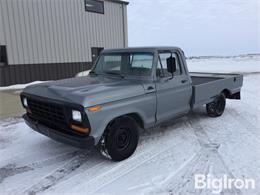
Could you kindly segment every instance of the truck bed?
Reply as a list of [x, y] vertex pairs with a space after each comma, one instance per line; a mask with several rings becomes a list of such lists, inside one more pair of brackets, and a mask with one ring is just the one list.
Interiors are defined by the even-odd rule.
[[204, 73], [190, 73], [191, 78], [192, 82], [193, 94], [192, 107], [196, 107], [212, 102], [216, 96], [220, 94], [224, 90], [229, 92], [230, 95], [236, 94], [236, 93], [240, 92], [243, 82], [243, 76], [238, 74], [226, 74]]
[[193, 85], [198, 85], [214, 81], [219, 80], [224, 78], [222, 78], [207, 77], [205, 76], [206, 77], [198, 76], [191, 76], [192, 81]]

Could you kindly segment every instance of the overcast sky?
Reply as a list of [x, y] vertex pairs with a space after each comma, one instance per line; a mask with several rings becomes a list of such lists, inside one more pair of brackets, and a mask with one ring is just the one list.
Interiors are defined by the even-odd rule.
[[129, 46], [179, 46], [184, 49], [188, 56], [195, 55], [233, 55], [247, 53], [260, 53], [260, 0], [129, 0], [130, 3], [128, 7]]

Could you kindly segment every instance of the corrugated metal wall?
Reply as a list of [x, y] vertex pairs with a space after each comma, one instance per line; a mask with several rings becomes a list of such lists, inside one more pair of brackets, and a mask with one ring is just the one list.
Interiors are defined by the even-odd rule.
[[127, 46], [127, 26], [126, 5], [109, 1], [105, 1], [105, 14], [101, 14], [85, 12], [84, 0], [0, 0], [0, 10], [3, 24], [0, 23], [0, 41], [5, 43], [7, 46], [8, 59], [9, 65], [34, 64], [80, 62], [91, 62], [91, 47], [97, 47], [114, 48]]
[[2, 17], [1, 6], [0, 9], [0, 45], [4, 45], [5, 43], [4, 39], [4, 35], [3, 32], [4, 34], [3, 30]]
[[108, 0], [104, 1], [104, 14], [93, 13], [85, 11], [85, 0], [0, 0], [0, 45], [6, 45], [8, 61], [8, 65], [0, 65], [0, 86], [5, 86], [20, 83], [26, 83], [38, 80], [53, 80], [73, 77], [77, 73], [91, 68], [92, 64], [91, 47], [114, 48], [123, 47], [127, 47], [128, 42], [127, 33], [127, 4], [120, 2], [113, 2], [113, 0]]
[[0, 86], [6, 86], [16, 84], [28, 83], [34, 81], [56, 80], [60, 79], [73, 77], [78, 73], [82, 71], [90, 69], [92, 64], [90, 63], [58, 63], [54, 64], [36, 64], [22, 65], [0, 66], [0, 70], [1, 74], [0, 79]]

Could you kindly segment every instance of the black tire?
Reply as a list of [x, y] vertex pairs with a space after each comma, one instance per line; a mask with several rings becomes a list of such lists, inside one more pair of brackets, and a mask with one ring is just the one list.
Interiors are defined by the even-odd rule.
[[104, 134], [101, 139], [100, 144], [100, 150], [101, 154], [107, 158], [111, 159], [114, 161], [121, 161], [126, 159], [132, 155], [135, 151], [137, 147], [139, 138], [139, 130], [138, 132], [139, 127], [135, 121], [135, 120], [130, 117], [126, 116], [114, 120], [106, 129]]
[[208, 116], [213, 117], [217, 117], [221, 116], [224, 112], [226, 104], [226, 98], [224, 93], [222, 93], [218, 96], [217, 96], [213, 102], [206, 105], [206, 108]]

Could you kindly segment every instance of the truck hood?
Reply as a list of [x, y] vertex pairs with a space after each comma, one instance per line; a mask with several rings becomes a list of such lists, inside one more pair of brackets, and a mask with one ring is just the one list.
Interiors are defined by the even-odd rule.
[[135, 80], [115, 78], [111, 77], [97, 76], [85, 76], [87, 77], [82, 77], [67, 79], [39, 84], [30, 86], [24, 89], [24, 93], [61, 101], [73, 103], [83, 105], [81, 106], [87, 107], [114, 101], [116, 101], [141, 95], [145, 93], [143, 85], [139, 82]]

